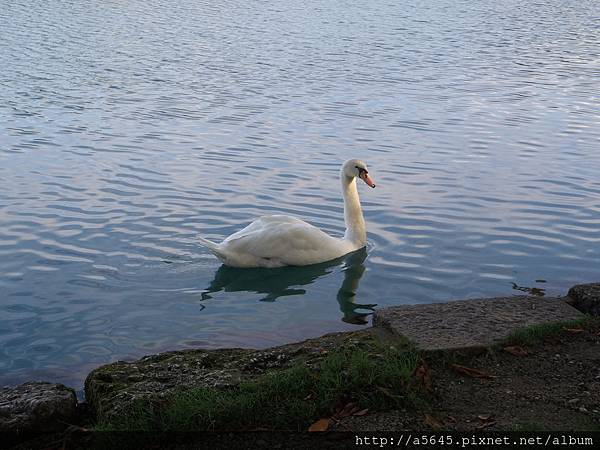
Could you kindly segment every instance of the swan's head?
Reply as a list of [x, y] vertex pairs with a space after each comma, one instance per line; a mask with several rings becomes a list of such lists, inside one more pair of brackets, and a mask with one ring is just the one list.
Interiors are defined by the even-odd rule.
[[370, 176], [366, 165], [363, 161], [356, 159], [352, 159], [345, 162], [342, 168], [342, 173], [348, 177], [353, 178], [357, 177], [361, 179], [369, 186], [373, 188], [376, 186], [374, 182]]

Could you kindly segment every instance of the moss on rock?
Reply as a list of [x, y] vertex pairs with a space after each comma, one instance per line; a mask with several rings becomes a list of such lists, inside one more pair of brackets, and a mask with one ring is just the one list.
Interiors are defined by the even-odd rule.
[[[189, 350], [169, 352], [145, 357], [133, 362], [117, 362], [97, 368], [88, 375], [85, 384], [86, 399], [94, 410], [99, 422], [107, 423], [123, 417], [138, 409], [140, 404], [167, 405], [175, 395], [183, 391], [210, 392], [226, 391], [259, 379], [264, 380], [266, 375], [292, 368], [304, 367], [308, 370], [320, 367], [330, 353], [343, 351], [347, 353], [357, 350], [373, 353], [381, 349], [380, 340], [373, 329], [350, 333], [336, 333], [298, 343], [261, 350], [239, 349], [203, 350]], [[407, 346], [406, 341], [397, 341], [397, 345]]]

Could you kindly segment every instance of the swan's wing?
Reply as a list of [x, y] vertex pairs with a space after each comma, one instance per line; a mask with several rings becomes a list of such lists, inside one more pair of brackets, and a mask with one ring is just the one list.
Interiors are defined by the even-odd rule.
[[229, 253], [244, 258], [271, 261], [273, 266], [280, 265], [303, 265], [326, 261], [340, 256], [346, 252], [343, 242], [339, 239], [333, 238], [321, 230], [299, 219], [287, 216], [266, 216], [258, 219], [245, 228], [225, 239], [223, 243]]
[[229, 242], [255, 234], [266, 229], [271, 226], [272, 227], [281, 224], [301, 223], [310, 226], [311, 225], [295, 217], [282, 215], [271, 215], [267, 216], [262, 216], [257, 219], [244, 228], [234, 233], [226, 238], [223, 243]]

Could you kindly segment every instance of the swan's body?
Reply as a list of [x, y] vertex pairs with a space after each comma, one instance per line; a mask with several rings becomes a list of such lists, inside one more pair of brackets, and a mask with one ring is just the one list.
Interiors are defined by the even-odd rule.
[[278, 267], [292, 265], [300, 266], [322, 262], [337, 258], [357, 249], [348, 242], [332, 237], [310, 224], [294, 217], [281, 215], [262, 216], [243, 229], [226, 238], [221, 244], [213, 244], [201, 238], [202, 242], [225, 264], [234, 267]]
[[228, 237], [219, 244], [200, 238], [201, 243], [205, 246], [226, 265], [234, 267], [264, 267], [299, 266], [314, 264], [332, 260], [364, 247], [366, 243], [366, 230], [355, 179], [359, 177], [372, 187], [375, 187], [363, 162], [358, 160], [349, 160], [343, 166], [340, 175], [344, 200], [344, 212], [346, 227], [346, 232], [343, 238], [335, 238], [310, 224], [295, 217], [280, 215], [262, 216], [243, 229]]

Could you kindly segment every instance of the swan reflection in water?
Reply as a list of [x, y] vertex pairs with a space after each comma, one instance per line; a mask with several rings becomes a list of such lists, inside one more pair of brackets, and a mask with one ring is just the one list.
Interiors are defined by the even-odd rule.
[[341, 264], [344, 277], [342, 284], [337, 293], [337, 300], [345, 322], [355, 324], [366, 324], [376, 304], [359, 304], [355, 302], [360, 280], [365, 270], [364, 262], [367, 255], [366, 247], [337, 259], [323, 263], [306, 266], [301, 266], [274, 268], [235, 268], [222, 265], [217, 271], [213, 280], [202, 295], [202, 301], [212, 298], [210, 294], [221, 291], [230, 292], [252, 292], [266, 295], [260, 301], [274, 301], [280, 297], [306, 294], [306, 290], [301, 287], [314, 283], [318, 278], [330, 273]]

